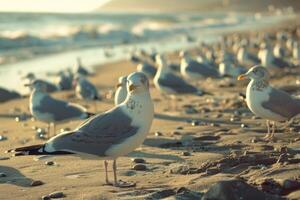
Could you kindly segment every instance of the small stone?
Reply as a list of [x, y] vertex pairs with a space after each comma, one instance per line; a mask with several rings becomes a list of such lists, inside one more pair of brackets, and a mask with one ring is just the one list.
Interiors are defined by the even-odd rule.
[[210, 122], [210, 126], [213, 127], [219, 127], [220, 125], [219, 124], [211, 123]]
[[2, 177], [6, 177], [8, 175], [4, 174], [6, 173], [0, 172], [0, 179]]
[[7, 157], [0, 157], [0, 160], [9, 160], [11, 158]]
[[241, 124], [241, 128], [248, 128], [248, 125], [244, 124]]
[[39, 186], [45, 184], [41, 181], [39, 180], [35, 180], [31, 182], [30, 186], [34, 187]]
[[183, 154], [181, 155], [186, 156], [191, 156], [191, 153], [187, 151], [181, 153]]
[[174, 131], [173, 130], [172, 135], [181, 135], [181, 133], [177, 131]]
[[48, 195], [44, 195], [44, 197], [43, 195], [41, 199], [44, 200], [50, 200], [51, 199]]
[[62, 133], [65, 132], [72, 130], [71, 129], [67, 127], [67, 128], [60, 129], [61, 134]]
[[237, 117], [231, 117], [230, 120], [232, 122], [240, 121], [241, 120]]
[[188, 114], [195, 114], [199, 112], [194, 108], [192, 107], [187, 107], [186, 109], [185, 107], [185, 113]]
[[46, 136], [47, 132], [45, 129], [41, 128], [37, 128], [36, 131], [36, 138], [43, 139], [44, 139], [46, 138], [45, 134]]
[[252, 138], [251, 141], [251, 143], [257, 143], [258, 141], [258, 139], [256, 138]]
[[194, 126], [199, 126], [200, 124], [200, 122], [195, 120], [196, 121], [192, 121], [191, 125]]
[[48, 197], [53, 198], [62, 198], [66, 195], [63, 194], [63, 192], [57, 191], [56, 192], [50, 193], [48, 196]]
[[142, 158], [133, 158], [131, 159], [133, 163], [145, 163], [146, 161]]
[[143, 171], [147, 170], [147, 169], [146, 165], [142, 164], [137, 164], [133, 166], [132, 169], [138, 171]]
[[178, 126], [177, 128], [176, 126], [176, 130], [183, 130], [183, 127], [182, 126]]
[[234, 115], [238, 115], [237, 116], [241, 115], [240, 111], [236, 110], [234, 111]]
[[161, 132], [157, 131], [156, 133], [155, 131], [155, 136], [158, 136], [156, 137], [161, 136], [163, 135]]
[[220, 172], [220, 169], [218, 168], [209, 168], [206, 170], [206, 174], [209, 175], [214, 175]]
[[45, 164], [49, 166], [51, 166], [55, 164], [53, 161], [46, 161]]
[[0, 141], [8, 140], [6, 139], [8, 138], [2, 135], [0, 135]]

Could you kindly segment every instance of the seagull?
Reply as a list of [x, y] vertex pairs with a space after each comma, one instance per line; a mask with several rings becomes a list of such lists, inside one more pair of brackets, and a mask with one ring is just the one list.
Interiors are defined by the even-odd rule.
[[155, 76], [154, 79], [154, 84], [157, 89], [163, 93], [172, 94], [197, 94], [202, 95], [203, 91], [199, 90], [195, 87], [194, 86], [189, 84], [183, 80], [183, 79], [176, 75], [172, 73], [163, 56], [158, 54], [156, 59], [158, 63], [158, 71]]
[[189, 56], [187, 52], [184, 51], [180, 53], [181, 61], [181, 66], [180, 70], [183, 77], [187, 79], [194, 80], [198, 80], [202, 78], [213, 77], [218, 77], [219, 75], [217, 70], [213, 68], [206, 65], [205, 63], [194, 60]]
[[50, 93], [53, 92], [57, 91], [58, 89], [56, 85], [49, 82], [45, 80], [39, 79], [37, 79], [34, 73], [29, 73], [22, 77], [23, 80], [28, 80], [29, 83], [31, 83], [35, 81], [36, 80], [37, 80], [41, 83], [39, 84], [43, 84], [46, 89], [46, 91]]
[[295, 42], [294, 45], [292, 53], [293, 51], [293, 57], [294, 59], [299, 61], [300, 59], [300, 46], [298, 42]]
[[115, 93], [114, 102], [116, 106], [122, 103], [123, 103], [127, 96], [127, 90], [126, 86], [127, 82], [127, 76], [123, 76], [119, 78], [118, 83], [116, 87], [117, 87], [117, 89]]
[[[300, 113], [300, 100], [294, 97], [283, 91], [276, 89], [269, 85], [269, 74], [266, 68], [260, 65], [257, 65], [248, 70], [248, 72], [239, 76], [237, 80], [251, 79], [251, 80], [247, 87], [246, 94], [246, 101], [249, 108], [254, 114], [262, 118], [267, 119], [267, 124], [268, 132], [265, 138], [268, 139], [273, 139], [275, 131], [275, 122], [280, 121], [288, 121], [290, 120]], [[272, 132], [270, 132], [270, 121], [273, 121]]]
[[58, 74], [57, 81], [56, 80], [57, 84], [57, 85], [60, 90], [68, 90], [72, 89], [73, 76], [70, 74], [66, 74], [65, 72], [61, 72]]
[[221, 63], [219, 65], [219, 73], [222, 77], [223, 76], [235, 77], [241, 74], [246, 72], [246, 69], [242, 66], [236, 65], [229, 60], [223, 59]]
[[157, 71], [156, 67], [155, 67], [149, 63], [148, 62], [144, 62], [137, 65], [137, 70], [138, 72], [142, 72], [150, 79], [152, 79], [155, 75]]
[[258, 55], [261, 61], [261, 65], [268, 68], [281, 68], [288, 67], [291, 65], [284, 60], [285, 59], [274, 57], [273, 52], [268, 46], [268, 45], [263, 43], [259, 52]]
[[248, 51], [247, 47], [246, 45], [242, 45], [238, 51], [237, 55], [237, 59], [240, 64], [251, 65], [255, 65], [260, 63], [260, 61], [256, 55], [252, 54], [249, 52]]
[[276, 58], [281, 58], [285, 57], [286, 53], [285, 48], [284, 48], [282, 43], [281, 42], [277, 42], [275, 46], [274, 45], [273, 53]]
[[81, 75], [86, 76], [90, 75], [90, 72], [86, 69], [84, 68], [82, 64], [81, 59], [80, 57], [77, 57], [77, 67], [75, 73]]
[[47, 122], [50, 128], [50, 124], [53, 123], [54, 135], [56, 131], [55, 127], [56, 123], [70, 120], [79, 119], [85, 119], [89, 118], [92, 114], [85, 111], [87, 110], [79, 105], [60, 100], [54, 98], [48, 95], [46, 91], [45, 86], [39, 81], [37, 80], [32, 83], [24, 85], [33, 88], [33, 90], [30, 96], [29, 102], [29, 106], [31, 114], [37, 119], [44, 122]]
[[21, 95], [18, 93], [17, 92], [8, 90], [4, 88], [0, 87], [0, 102], [3, 102], [8, 101], [14, 99], [21, 98]]
[[106, 175], [105, 180], [106, 184], [111, 184], [108, 177], [108, 172], [107, 170], [108, 164], [107, 160], [113, 160], [114, 186], [119, 187], [129, 187], [135, 185], [120, 181], [117, 180], [117, 168], [116, 159], [119, 157], [124, 156], [131, 152], [142, 144], [146, 137], [150, 129], [153, 119], [154, 113], [154, 109], [149, 90], [149, 83], [147, 77], [142, 73], [136, 72], [129, 75], [127, 87], [128, 96], [124, 102], [104, 113], [99, 114], [89, 119], [73, 131], [62, 133], [50, 139], [44, 144], [22, 147], [10, 150], [7, 152], [19, 152], [17, 156], [28, 155], [78, 155], [81, 157], [86, 158], [100, 159], [104, 160], [104, 166]]
[[95, 110], [97, 110], [96, 103], [97, 100], [101, 100], [102, 99], [97, 90], [96, 86], [89, 81], [83, 76], [81, 75], [79, 75], [74, 79], [75, 91], [77, 98], [82, 99], [88, 101], [94, 101], [95, 105]]

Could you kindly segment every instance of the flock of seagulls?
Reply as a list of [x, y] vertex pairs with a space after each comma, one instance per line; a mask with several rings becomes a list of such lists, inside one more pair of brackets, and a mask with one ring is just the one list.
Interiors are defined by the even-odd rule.
[[[31, 114], [38, 120], [54, 124], [75, 119], [87, 119], [83, 124], [71, 131], [61, 133], [51, 138], [43, 144], [13, 149], [9, 152], [19, 152], [19, 155], [56, 155], [73, 154], [103, 159], [106, 176], [105, 183], [120, 187], [128, 187], [133, 184], [118, 181], [116, 172], [117, 168], [116, 159], [129, 153], [142, 144], [150, 129], [154, 115], [154, 108], [149, 90], [151, 86], [150, 81], [153, 81], [154, 87], [164, 95], [175, 97], [179, 95], [192, 95], [201, 96], [207, 94], [199, 85], [204, 79], [238, 78], [238, 80], [250, 79], [246, 92], [246, 102], [249, 109], [256, 115], [267, 120], [268, 131], [265, 139], [269, 141], [274, 139], [275, 127], [276, 122], [289, 121], [300, 113], [300, 99], [273, 87], [269, 83], [274, 71], [290, 69], [298, 65], [300, 56], [296, 33], [283, 31], [274, 36], [270, 34], [259, 34], [250, 37], [236, 34], [224, 37], [222, 41], [210, 45], [202, 43], [196, 51], [181, 51], [177, 56], [179, 64], [175, 64], [164, 55], [158, 53], [148, 54], [144, 51], [137, 55], [132, 55], [131, 60], [137, 64], [136, 72], [119, 78], [116, 89], [114, 101], [115, 105], [112, 109], [100, 114], [89, 113], [82, 106], [50, 97], [48, 83], [40, 80], [31, 75], [25, 77], [31, 79], [28, 85], [31, 89], [30, 101], [29, 105]], [[76, 87], [76, 97], [88, 101], [101, 101], [102, 97], [98, 92], [97, 87], [86, 78], [90, 73], [83, 67], [79, 58], [75, 76], [65, 73], [60, 74], [60, 84], [67, 89], [70, 85], [63, 83], [64, 78], [71, 79]], [[110, 183], [108, 175], [108, 160], [113, 160], [114, 182]]]

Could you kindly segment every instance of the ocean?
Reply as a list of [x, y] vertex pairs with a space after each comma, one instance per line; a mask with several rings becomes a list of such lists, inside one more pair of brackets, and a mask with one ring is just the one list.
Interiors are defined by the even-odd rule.
[[[97, 64], [110, 62], [126, 58], [132, 52], [136, 49], [142, 48], [147, 51], [164, 52], [179, 49], [189, 48], [196, 45], [200, 42], [209, 42], [217, 40], [223, 34], [230, 31], [253, 30], [272, 25], [291, 16], [256, 15], [232, 13], [202, 13], [186, 14], [182, 13], [170, 14], [116, 14], [104, 13], [66, 14], [40, 13], [0, 13], [0, 86], [16, 90], [20, 90], [17, 79], [28, 72], [34, 72], [43, 77], [47, 77], [47, 72], [54, 72], [69, 67], [73, 67], [76, 63], [76, 57], [81, 57], [84, 65], [91, 67]], [[10, 77], [16, 77], [13, 82]]]

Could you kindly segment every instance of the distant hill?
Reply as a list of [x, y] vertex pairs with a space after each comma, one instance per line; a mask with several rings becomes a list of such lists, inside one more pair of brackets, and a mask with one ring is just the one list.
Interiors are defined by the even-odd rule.
[[300, 11], [300, 0], [112, 0], [107, 3], [99, 8], [98, 10], [103, 11], [110, 11], [133, 12], [173, 12], [180, 11], [178, 12], [212, 11], [224, 10], [233, 11], [251, 12], [266, 11], [269, 5], [273, 5], [277, 8], [292, 6], [295, 10]]

